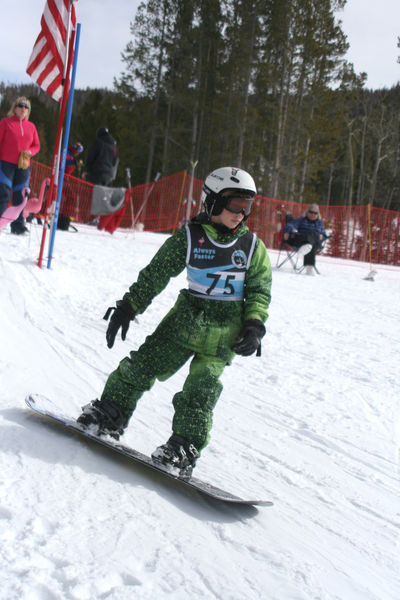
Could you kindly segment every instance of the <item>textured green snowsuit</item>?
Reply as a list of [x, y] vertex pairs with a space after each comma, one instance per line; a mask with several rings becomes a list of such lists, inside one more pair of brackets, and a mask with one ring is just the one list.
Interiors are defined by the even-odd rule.
[[[144, 392], [152, 387], [156, 379], [163, 381], [169, 378], [191, 357], [190, 371], [182, 390], [173, 396], [174, 416], [172, 426], [173, 432], [185, 438], [199, 450], [205, 447], [209, 440], [213, 410], [222, 390], [222, 385], [219, 380], [225, 366], [231, 364], [234, 354], [232, 349], [245, 319], [257, 319], [263, 322], [267, 319], [267, 311], [270, 300], [271, 266], [264, 243], [258, 237], [250, 266], [245, 275], [245, 301], [226, 301], [197, 298], [185, 289], [180, 291], [177, 301], [155, 330], [138, 349], [122, 360], [116, 370], [110, 374], [100, 400], [110, 400], [120, 405], [125, 416], [129, 418], [135, 409], [138, 400]], [[139, 274], [137, 281], [130, 288], [124, 299], [128, 299], [137, 314], [143, 313], [155, 296], [165, 288], [171, 278], [181, 273], [185, 267], [188, 244], [186, 230], [180, 230], [163, 244], [150, 263]], [[210, 224], [200, 225], [212, 239], [225, 244], [246, 233], [248, 229], [244, 225], [235, 233], [220, 233]]]

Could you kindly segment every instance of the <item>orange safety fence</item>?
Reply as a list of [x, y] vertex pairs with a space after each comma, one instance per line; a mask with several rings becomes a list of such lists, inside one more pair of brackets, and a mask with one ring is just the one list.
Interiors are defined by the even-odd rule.
[[[74, 176], [65, 174], [61, 200], [60, 213], [64, 214], [79, 222], [86, 223], [91, 220], [90, 208], [92, 200], [93, 184], [87, 182]], [[31, 196], [38, 196], [43, 179], [51, 176], [51, 168], [47, 166], [32, 160], [31, 163], [31, 174], [29, 186], [31, 190]], [[42, 205], [43, 210], [47, 199], [47, 192]]]
[[[329, 237], [324, 248], [324, 254], [329, 256], [368, 262], [400, 266], [400, 212], [393, 211], [367, 206], [328, 206], [320, 205], [320, 212]], [[202, 185], [203, 181], [192, 177], [184, 171], [156, 181], [127, 189], [125, 200], [126, 210], [119, 227], [132, 230], [140, 224], [145, 231], [162, 232], [172, 232], [181, 227], [188, 217], [192, 217], [199, 212]], [[303, 215], [308, 205], [264, 197], [256, 196], [252, 212], [248, 220], [249, 227], [263, 240], [268, 248], [279, 248], [286, 213], [290, 213], [294, 218]], [[95, 217], [91, 213], [93, 185], [85, 181], [70, 175], [65, 175], [61, 202], [60, 213], [70, 217], [77, 222], [86, 223], [92, 222]], [[50, 177], [51, 168], [31, 160], [31, 179], [30, 184], [32, 195], [38, 196], [43, 178]]]

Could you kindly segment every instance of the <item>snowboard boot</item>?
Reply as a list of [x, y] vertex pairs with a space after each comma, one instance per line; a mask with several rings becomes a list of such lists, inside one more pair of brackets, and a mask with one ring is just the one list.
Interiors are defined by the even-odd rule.
[[166, 443], [156, 448], [156, 449], [151, 455], [154, 462], [179, 470], [179, 477], [186, 479], [190, 479], [197, 460], [200, 455], [194, 445], [184, 438], [176, 434], [173, 434]]
[[104, 435], [109, 435], [118, 441], [124, 430], [128, 423], [128, 419], [126, 419], [122, 413], [121, 409], [116, 403], [109, 401], [100, 401], [96, 400], [82, 407], [82, 414], [78, 417], [77, 422], [92, 433], [99, 436]]

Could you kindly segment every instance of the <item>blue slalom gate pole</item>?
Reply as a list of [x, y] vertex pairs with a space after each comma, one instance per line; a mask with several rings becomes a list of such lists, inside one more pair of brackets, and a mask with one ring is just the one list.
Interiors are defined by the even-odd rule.
[[74, 58], [73, 62], [69, 95], [67, 108], [67, 112], [65, 130], [63, 141], [63, 145], [61, 157], [61, 164], [59, 178], [59, 184], [57, 190], [57, 196], [52, 228], [49, 246], [49, 253], [47, 267], [50, 270], [54, 246], [60, 207], [63, 184], [65, 170], [67, 150], [68, 146], [73, 103], [76, 71], [79, 47], [81, 23], [78, 23], [76, 32]]

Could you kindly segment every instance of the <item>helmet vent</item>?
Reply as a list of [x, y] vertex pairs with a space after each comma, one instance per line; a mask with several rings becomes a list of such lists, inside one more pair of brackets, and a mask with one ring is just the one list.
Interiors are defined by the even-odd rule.
[[238, 183], [240, 183], [240, 180], [238, 178], [231, 176], [230, 178], [233, 182]]

